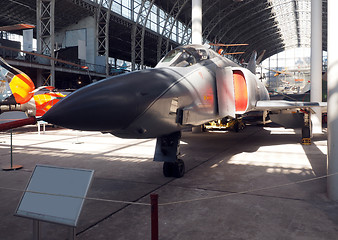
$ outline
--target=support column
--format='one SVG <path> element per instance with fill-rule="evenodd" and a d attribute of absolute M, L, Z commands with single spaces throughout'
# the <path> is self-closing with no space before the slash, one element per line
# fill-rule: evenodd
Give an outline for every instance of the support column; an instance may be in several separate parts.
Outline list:
<path fill-rule="evenodd" d="M 202 0 L 192 0 L 192 44 L 202 44 Z"/>
<path fill-rule="evenodd" d="M 328 168 L 328 175 L 333 174 L 338 172 L 338 149 L 337 145 L 338 141 L 338 73 L 338 33 L 336 30 L 338 19 L 338 14 L 335 12 L 338 8 L 338 0 L 328 0 L 328 41 L 327 39 L 328 47 L 328 114 L 328 158 L 327 164 Z M 338 201 L 338 175 L 334 175 L 327 178 L 327 184 L 328 196 L 331 200 Z"/>
<path fill-rule="evenodd" d="M 310 100 L 314 102 L 322 102 L 322 0 L 311 1 L 311 89 Z M 322 133 L 322 112 L 320 107 L 312 108 L 316 112 L 311 114 L 312 128 L 312 133 Z"/>
<path fill-rule="evenodd" d="M 110 74 L 109 55 L 109 28 L 111 9 L 112 4 L 113 0 L 101 0 L 99 6 L 97 10 L 96 24 L 97 30 L 97 56 L 104 56 L 105 58 L 105 71 L 107 78 Z"/>
<path fill-rule="evenodd" d="M 36 87 L 38 87 L 43 86 L 43 82 L 44 84 L 42 77 L 42 69 L 37 69 L 37 74 L 36 83 Z"/>
<path fill-rule="evenodd" d="M 38 53 L 49 56 L 54 58 L 55 43 L 54 36 L 54 24 L 55 0 L 37 0 L 37 49 Z M 50 60 L 50 64 L 51 68 L 49 77 L 50 85 L 55 87 L 55 64 L 54 60 Z"/>

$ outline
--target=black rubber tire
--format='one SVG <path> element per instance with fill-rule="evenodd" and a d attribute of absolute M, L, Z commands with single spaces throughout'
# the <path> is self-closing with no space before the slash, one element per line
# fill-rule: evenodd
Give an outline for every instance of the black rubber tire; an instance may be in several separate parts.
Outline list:
<path fill-rule="evenodd" d="M 179 159 L 176 159 L 178 160 L 174 163 L 172 175 L 173 177 L 178 178 L 183 177 L 185 173 L 185 165 L 183 160 Z"/>
<path fill-rule="evenodd" d="M 234 123 L 234 128 L 235 132 L 239 132 L 239 123 L 236 119 L 235 125 Z"/>
<path fill-rule="evenodd" d="M 166 177 L 172 177 L 173 175 L 174 163 L 172 162 L 164 162 L 163 165 L 163 175 Z"/>

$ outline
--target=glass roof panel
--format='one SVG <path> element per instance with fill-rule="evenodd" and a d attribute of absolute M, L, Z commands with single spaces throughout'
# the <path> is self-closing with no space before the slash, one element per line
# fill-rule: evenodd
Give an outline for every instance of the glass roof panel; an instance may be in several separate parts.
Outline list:
<path fill-rule="evenodd" d="M 272 10 L 275 15 L 275 21 L 280 31 L 285 48 L 299 47 L 304 46 L 310 46 L 311 32 L 311 0 L 287 0 L 289 1 L 281 0 L 269 0 L 272 5 Z"/>

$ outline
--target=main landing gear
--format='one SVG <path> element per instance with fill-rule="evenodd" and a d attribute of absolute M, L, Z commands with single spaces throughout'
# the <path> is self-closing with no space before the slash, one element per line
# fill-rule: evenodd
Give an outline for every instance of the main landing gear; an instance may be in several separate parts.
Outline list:
<path fill-rule="evenodd" d="M 184 160 L 178 159 L 179 153 L 179 143 L 181 136 L 181 132 L 176 132 L 169 135 L 167 135 L 157 138 L 157 140 L 155 152 L 154 161 L 159 161 L 164 162 L 163 167 L 163 173 L 165 177 L 174 177 L 179 178 L 183 176 L 185 172 L 185 165 L 183 161 Z"/>
<path fill-rule="evenodd" d="M 239 131 L 244 129 L 245 128 L 245 124 L 242 120 L 241 118 L 234 118 L 236 119 L 232 119 L 228 122 L 227 127 L 232 129 L 236 132 L 240 132 Z"/>
<path fill-rule="evenodd" d="M 302 145 L 311 145 L 311 130 L 312 132 L 311 125 L 310 112 L 308 111 L 303 111 L 304 115 L 304 123 L 302 129 Z"/>

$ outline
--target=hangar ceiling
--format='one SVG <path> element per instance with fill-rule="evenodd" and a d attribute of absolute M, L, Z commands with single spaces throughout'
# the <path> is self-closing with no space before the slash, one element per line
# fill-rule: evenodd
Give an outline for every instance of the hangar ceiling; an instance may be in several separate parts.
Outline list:
<path fill-rule="evenodd" d="M 203 37 L 211 42 L 230 43 L 248 43 L 249 47 L 238 47 L 232 51 L 246 51 L 240 58 L 247 59 L 253 50 L 260 52 L 266 50 L 264 59 L 290 48 L 299 47 L 310 47 L 311 41 L 311 0 L 214 0 L 203 0 Z M 327 40 L 327 0 L 323 0 L 323 49 L 326 50 Z M 191 1 L 188 2 L 179 17 L 182 22 L 189 23 L 191 16 Z M 180 0 L 155 0 L 155 4 L 168 11 Z"/>
<path fill-rule="evenodd" d="M 289 48 L 300 47 L 310 47 L 311 23 L 311 0 L 203 0 L 203 36 L 206 41 L 221 43 L 246 43 L 250 46 L 240 47 L 234 47 L 227 51 L 244 51 L 245 53 L 237 57 L 247 60 L 253 50 L 260 52 L 266 50 L 264 59 Z M 60 29 L 74 23 L 87 16 L 94 16 L 95 12 L 102 0 L 57 0 L 55 8 L 55 29 Z M 130 61 L 130 49 L 132 21 L 112 12 L 110 28 L 110 44 L 109 55 L 118 58 Z M 36 24 L 36 0 L 1 0 L 0 5 L 1 10 L 0 17 L 0 27 L 19 23 L 27 23 Z M 188 26 L 191 26 L 191 0 L 154 0 L 154 5 L 168 12 L 177 12 L 177 20 Z M 159 34 L 147 28 L 144 40 L 145 63 L 153 67 L 156 62 L 156 51 Z M 327 0 L 323 0 L 323 50 L 327 50 Z M 170 44 L 173 48 L 181 43 L 170 40 Z M 122 4 L 125 0 L 113 0 Z M 141 0 L 133 0 L 140 3 Z"/>

